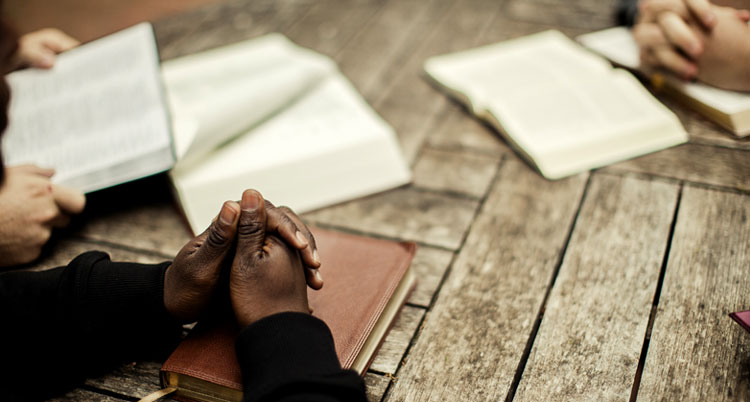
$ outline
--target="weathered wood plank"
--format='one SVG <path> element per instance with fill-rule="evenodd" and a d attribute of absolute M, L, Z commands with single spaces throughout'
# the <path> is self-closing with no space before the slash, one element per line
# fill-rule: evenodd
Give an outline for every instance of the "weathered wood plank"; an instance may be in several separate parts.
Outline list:
<path fill-rule="evenodd" d="M 750 281 L 748 275 L 750 256 L 750 196 L 693 187 L 689 185 L 684 188 L 660 298 L 637 399 L 647 401 L 746 401 L 750 399 L 750 379 L 747 374 L 750 361 L 750 337 L 726 315 L 730 312 L 750 309 Z"/>
<path fill-rule="evenodd" d="M 498 156 L 513 153 L 511 149 L 490 126 L 486 125 L 472 115 L 461 105 L 453 101 L 446 112 L 446 117 L 430 134 L 426 141 L 429 146 L 444 149 L 454 149 L 485 153 Z"/>
<path fill-rule="evenodd" d="M 54 398 L 48 400 L 48 402 L 61 402 L 76 401 L 99 402 L 121 402 L 128 399 L 121 399 L 86 390 L 80 389 L 76 389 L 69 392 L 62 396 Z"/>
<path fill-rule="evenodd" d="M 453 250 L 459 247 L 464 235 L 471 223 L 478 205 L 477 201 L 451 196 L 416 190 L 410 187 L 390 191 L 314 212 L 306 214 L 302 217 L 309 222 L 340 227 L 362 232 L 413 241 Z"/>
<path fill-rule="evenodd" d="M 390 383 L 390 378 L 382 375 L 371 373 L 367 373 L 364 378 L 366 389 L 367 400 L 370 402 L 378 402 L 382 400 L 382 398 L 385 393 L 387 388 Z"/>
<path fill-rule="evenodd" d="M 447 106 L 446 98 L 433 89 L 422 77 L 422 65 L 425 59 L 431 56 L 467 48 L 475 44 L 478 38 L 497 16 L 501 3 L 495 0 L 477 1 L 465 1 L 454 2 L 443 17 L 423 36 L 425 40 L 422 44 L 403 65 L 393 66 L 399 73 L 392 78 L 389 86 L 385 87 L 375 103 L 375 108 L 395 129 L 399 136 L 404 153 L 408 161 L 413 161 L 431 127 L 435 124 L 435 120 L 441 116 L 439 112 Z"/>
<path fill-rule="evenodd" d="M 425 309 L 409 306 L 405 306 L 400 312 L 396 320 L 373 361 L 370 367 L 370 369 L 383 373 L 395 374 L 404 355 L 425 313 Z"/>
<path fill-rule="evenodd" d="M 478 400 L 503 400 L 507 394 L 564 244 L 586 183 L 586 174 L 550 183 L 518 160 L 510 160 L 503 164 L 497 179 L 431 310 L 424 320 L 424 327 L 406 358 L 406 362 L 386 399 L 392 401 Z"/>
<path fill-rule="evenodd" d="M 383 5 L 384 0 L 372 0 L 338 1 L 328 0 L 326 1 L 319 1 L 314 4 L 306 15 L 284 32 L 290 39 L 299 45 L 313 49 L 328 56 L 333 57 L 366 25 Z"/>
<path fill-rule="evenodd" d="M 562 0 L 510 0 L 506 6 L 506 15 L 510 18 L 536 23 L 551 24 L 562 27 L 566 26 L 586 29 L 591 31 L 601 29 L 615 25 L 614 14 L 617 0 L 579 0 L 574 2 Z"/>
<path fill-rule="evenodd" d="M 367 100 L 371 102 L 385 84 L 383 76 L 388 67 L 398 65 L 403 62 L 402 58 L 405 52 L 417 45 L 421 34 L 440 11 L 442 0 L 388 0 L 371 22 L 358 33 L 336 57 L 341 70 L 353 83 Z"/>
<path fill-rule="evenodd" d="M 750 192 L 750 151 L 738 149 L 692 144 L 688 143 L 607 167 L 603 171 L 630 171 L 712 185 L 727 187 Z"/>
<path fill-rule="evenodd" d="M 228 44 L 275 31 L 282 30 L 297 21 L 309 8 L 313 1 L 299 0 L 226 0 L 196 10 L 160 20 L 155 23 L 155 31 L 161 59 L 165 60 Z"/>
<path fill-rule="evenodd" d="M 662 264 L 668 242 L 679 190 L 677 184 L 631 178 L 594 175 L 555 283 L 548 300 L 542 321 L 517 391 L 514 401 L 567 400 L 627 401 L 632 388 Z"/>
<path fill-rule="evenodd" d="M 408 303 L 424 307 L 428 307 L 432 300 L 452 259 L 454 253 L 424 246 L 420 246 L 412 263 L 412 268 L 417 278 L 417 283 L 416 287 L 408 300 Z"/>
<path fill-rule="evenodd" d="M 162 365 L 161 363 L 152 361 L 143 361 L 124 364 L 111 372 L 96 378 L 87 379 L 86 384 L 88 386 L 136 398 L 141 398 L 151 393 L 161 389 L 159 375 L 159 371 Z"/>
<path fill-rule="evenodd" d="M 475 153 L 456 151 L 447 151 L 428 148 L 424 148 L 419 157 L 414 167 L 414 186 L 432 190 L 465 194 L 477 198 L 481 198 L 486 194 L 498 168 L 501 158 L 497 155 L 483 155 Z"/>

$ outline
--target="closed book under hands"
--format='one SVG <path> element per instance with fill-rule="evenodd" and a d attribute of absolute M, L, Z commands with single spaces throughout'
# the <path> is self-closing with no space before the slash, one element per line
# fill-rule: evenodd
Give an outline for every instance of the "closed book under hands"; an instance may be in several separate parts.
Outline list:
<path fill-rule="evenodd" d="M 471 112 L 490 123 L 531 163 L 548 179 L 557 179 L 687 142 L 688 138 L 677 117 L 657 100 L 627 71 L 613 68 L 606 60 L 587 51 L 558 31 L 546 31 L 528 36 L 478 48 L 428 59 L 424 68 L 429 77 L 442 89 L 467 105 Z"/>
<path fill-rule="evenodd" d="M 416 281 L 409 267 L 417 247 L 412 243 L 401 243 L 346 234 L 313 228 L 322 263 L 321 269 L 325 276 L 325 286 L 319 291 L 308 290 L 309 300 L 313 315 L 323 320 L 331 330 L 341 367 L 354 369 L 363 376 Z M 178 389 L 172 397 L 183 400 L 212 401 L 240 401 L 242 397 L 242 382 L 239 364 L 235 354 L 235 341 L 239 330 L 232 322 L 221 326 L 202 327 L 200 322 L 163 365 L 161 375 L 163 387 Z"/>
<path fill-rule="evenodd" d="M 750 93 L 720 89 L 700 82 L 687 82 L 670 74 L 654 71 L 648 72 L 640 68 L 640 50 L 630 30 L 623 27 L 616 27 L 579 36 L 577 40 L 586 47 L 610 60 L 616 64 L 650 76 L 653 84 L 665 92 L 739 137 L 744 137 L 750 135 Z"/>

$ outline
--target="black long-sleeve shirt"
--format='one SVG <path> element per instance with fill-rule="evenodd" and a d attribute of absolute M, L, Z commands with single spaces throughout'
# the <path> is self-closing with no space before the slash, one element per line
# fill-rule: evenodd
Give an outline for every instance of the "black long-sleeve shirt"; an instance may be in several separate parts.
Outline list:
<path fill-rule="evenodd" d="M 169 316 L 163 305 L 163 277 L 169 262 L 156 265 L 112 262 L 107 254 L 100 252 L 88 252 L 77 257 L 65 267 L 39 272 L 10 271 L 0 274 L 0 387 L 4 400 L 38 400 L 55 395 L 77 385 L 86 377 L 108 369 L 121 362 L 156 356 L 165 357 L 179 341 L 180 325 Z M 244 379 L 245 401 L 365 401 L 364 386 L 357 373 L 341 370 L 336 356 L 330 331 L 323 322 L 307 314 L 285 313 L 268 317 L 244 329 L 237 339 L 237 352 Z"/>

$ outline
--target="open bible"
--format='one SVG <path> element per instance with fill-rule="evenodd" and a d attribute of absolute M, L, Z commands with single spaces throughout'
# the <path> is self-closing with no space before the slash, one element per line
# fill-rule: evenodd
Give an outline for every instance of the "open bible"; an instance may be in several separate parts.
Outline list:
<path fill-rule="evenodd" d="M 557 179 L 686 142 L 688 137 L 676 116 L 658 101 L 628 71 L 612 68 L 607 61 L 587 51 L 558 31 L 547 31 L 479 48 L 427 59 L 424 70 L 436 85 L 468 106 L 469 110 L 492 125 L 527 159 L 548 179 Z"/>
<path fill-rule="evenodd" d="M 58 55 L 54 68 L 49 70 L 25 69 L 6 75 L 11 92 L 8 129 L 3 138 L 3 149 L 6 166 L 28 163 L 56 169 L 54 182 L 89 192 L 167 170 L 174 164 L 169 116 L 160 79 L 159 59 L 151 25 L 143 23 Z"/>
<path fill-rule="evenodd" d="M 151 25 L 143 23 L 61 54 L 52 70 L 25 69 L 7 76 L 13 94 L 10 109 L 10 125 L 3 144 L 7 165 L 31 163 L 56 169 L 53 181 L 88 193 L 169 169 L 175 192 L 193 232 L 200 232 L 208 225 L 224 201 L 235 199 L 247 188 L 257 188 L 268 199 L 302 212 L 382 191 L 410 182 L 412 174 L 403 158 L 395 132 L 367 104 L 329 58 L 298 46 L 277 33 L 169 61 L 161 66 Z"/>

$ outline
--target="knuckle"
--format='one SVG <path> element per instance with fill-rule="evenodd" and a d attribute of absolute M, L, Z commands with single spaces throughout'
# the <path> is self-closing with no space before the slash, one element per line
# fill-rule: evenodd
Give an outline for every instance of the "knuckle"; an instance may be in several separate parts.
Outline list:
<path fill-rule="evenodd" d="M 212 225 L 210 230 L 206 239 L 206 244 L 210 247 L 220 247 L 227 244 L 230 240 L 225 232 L 220 227 L 216 221 Z"/>

